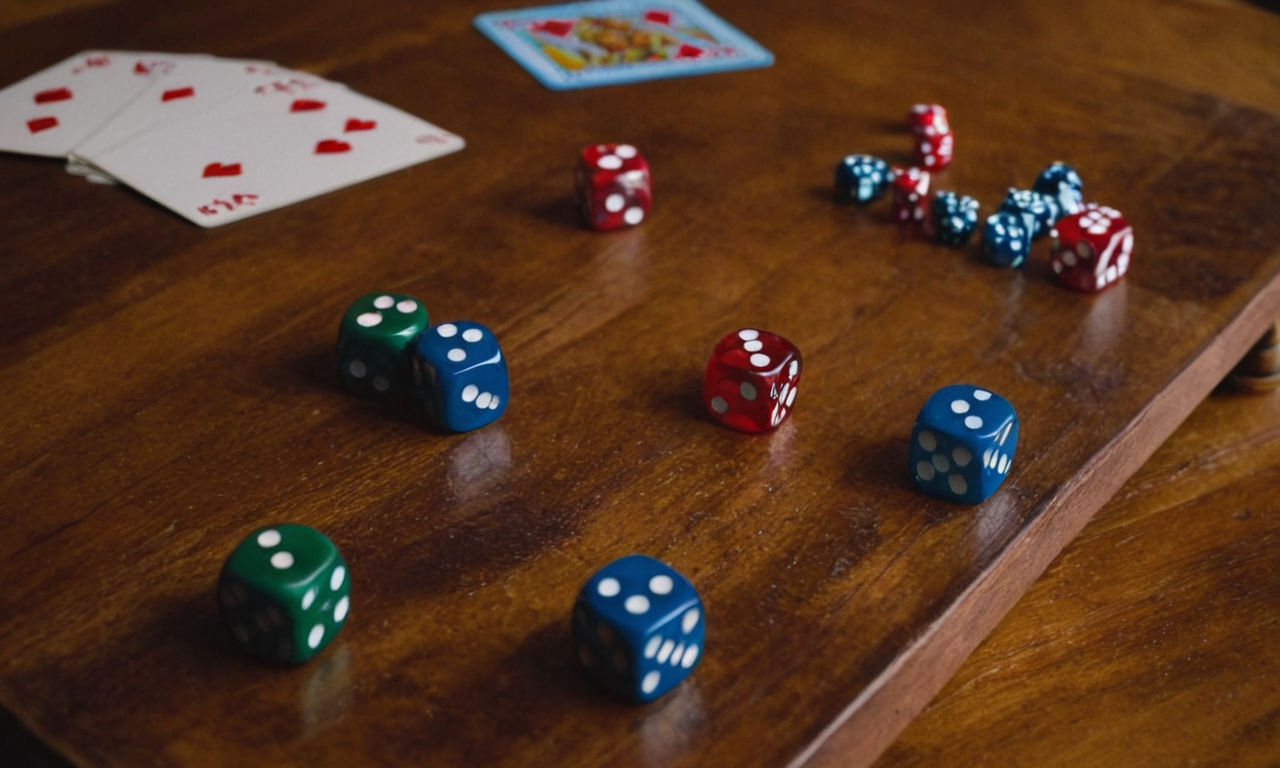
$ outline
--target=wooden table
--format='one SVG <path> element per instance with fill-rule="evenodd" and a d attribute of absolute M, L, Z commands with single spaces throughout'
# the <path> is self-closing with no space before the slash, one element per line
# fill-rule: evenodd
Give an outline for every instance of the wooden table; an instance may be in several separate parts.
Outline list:
<path fill-rule="evenodd" d="M 464 153 L 218 231 L 202 232 L 125 192 L 90 186 L 46 162 L 4 157 L 0 337 L 0 481 L 7 532 L 0 550 L 0 703 L 64 754 L 85 765 L 233 763 L 474 764 L 866 765 L 887 746 L 1060 550 L 1219 380 L 1280 310 L 1277 19 L 1240 6 L 1027 9 L 895 8 L 841 1 L 790 12 L 729 2 L 715 8 L 777 54 L 772 70 L 564 94 L 547 93 L 467 26 L 477 8 L 459 3 L 387 5 L 356 14 L 334 2 L 165 11 L 159 2 L 74 3 L 19 10 L 0 32 L 0 75 L 5 83 L 84 47 L 144 47 L 270 58 L 321 73 L 457 131 L 470 142 Z M 992 205 L 1054 158 L 1071 159 L 1085 175 L 1087 196 L 1122 208 L 1137 231 L 1136 264 L 1123 284 L 1094 299 L 1052 285 L 1042 252 L 1021 272 L 988 269 L 972 250 L 955 252 L 829 200 L 829 167 L 849 150 L 902 157 L 901 114 L 917 99 L 946 102 L 958 133 L 958 163 L 938 181 Z M 418 294 L 438 319 L 470 317 L 496 328 L 512 365 L 513 405 L 500 424 L 470 435 L 436 435 L 395 408 L 347 398 L 332 382 L 333 328 L 347 300 L 374 288 Z M 605 699 L 573 670 L 565 618 L 578 584 L 602 562 L 634 550 L 664 558 L 692 578 L 706 599 L 712 635 L 704 662 L 691 680 L 658 704 L 637 710 Z M 326 530 L 351 562 L 355 600 L 348 628 L 320 659 L 296 670 L 268 670 L 236 656 L 218 629 L 210 589 L 222 557 L 254 525 L 287 518 Z M 1026 430 L 1010 481 L 985 505 L 959 509 L 915 493 L 903 468 L 909 424 L 929 391 L 952 381 L 981 381 L 1016 403 Z M 809 367 L 795 417 L 770 437 L 748 438 L 712 426 L 697 405 L 699 371 L 719 334 L 747 324 L 771 328 L 799 343 Z M 607 236 L 579 229 L 567 193 L 575 146 L 615 136 L 641 145 L 655 167 L 658 207 L 642 228 Z"/>

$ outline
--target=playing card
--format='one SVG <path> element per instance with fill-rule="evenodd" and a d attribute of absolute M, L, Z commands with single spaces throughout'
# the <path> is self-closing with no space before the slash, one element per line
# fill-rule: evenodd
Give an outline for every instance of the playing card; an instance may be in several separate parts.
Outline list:
<path fill-rule="evenodd" d="M 247 97 L 245 108 L 239 112 L 247 116 L 252 114 L 262 92 L 284 93 L 327 84 L 322 78 L 281 68 L 270 62 L 211 58 L 206 60 L 185 62 L 165 78 L 152 83 L 89 136 L 72 148 L 66 166 L 67 172 L 101 182 L 106 175 L 91 162 L 93 158 L 128 139 L 162 126 L 176 124 L 200 115 L 236 98 Z"/>
<path fill-rule="evenodd" d="M 246 93 L 258 83 L 282 74 L 283 70 L 270 62 L 210 58 L 184 62 L 166 77 L 152 82 L 91 134 L 71 149 L 67 170 L 82 176 L 89 167 L 81 159 L 99 153 L 130 137 L 166 123 L 189 118 L 227 99 Z"/>
<path fill-rule="evenodd" d="M 183 63 L 208 58 L 200 55 L 112 51 L 85 51 L 0 91 L 0 150 L 45 156 L 64 156 L 156 80 L 165 76 Z"/>
<path fill-rule="evenodd" d="M 191 120 L 165 125 L 127 140 L 91 159 L 95 166 L 203 227 L 219 226 L 460 150 L 465 144 L 460 137 L 392 107 L 328 82 L 310 87 L 301 82 L 265 88 L 249 97 L 232 99 Z"/>
<path fill-rule="evenodd" d="M 774 61 L 771 53 L 694 0 L 597 0 L 570 4 L 482 14 L 473 21 L 476 27 L 550 89 L 559 90 L 769 66 Z"/>

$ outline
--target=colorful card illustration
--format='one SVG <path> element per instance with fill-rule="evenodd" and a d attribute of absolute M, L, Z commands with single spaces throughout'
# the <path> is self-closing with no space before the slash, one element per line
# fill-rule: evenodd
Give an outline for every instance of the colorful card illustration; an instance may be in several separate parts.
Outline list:
<path fill-rule="evenodd" d="M 476 27 L 550 89 L 564 90 L 725 71 L 766 67 L 773 63 L 773 54 L 694 0 L 593 0 L 586 2 L 482 14 L 473 21 Z"/>

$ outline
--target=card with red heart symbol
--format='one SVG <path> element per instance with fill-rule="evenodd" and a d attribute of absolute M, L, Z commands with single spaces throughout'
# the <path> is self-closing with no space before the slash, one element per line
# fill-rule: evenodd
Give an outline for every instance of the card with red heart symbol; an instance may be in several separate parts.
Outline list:
<path fill-rule="evenodd" d="M 202 227 L 219 226 L 348 186 L 462 149 L 462 138 L 416 117 L 330 82 L 315 86 L 256 89 L 250 95 L 229 99 L 189 120 L 167 123 L 132 137 L 90 158 L 95 166 Z"/>
<path fill-rule="evenodd" d="M 326 82 L 320 78 L 280 68 L 271 62 L 211 58 L 185 62 L 166 77 L 151 83 L 135 98 L 131 100 L 95 131 L 73 147 L 68 160 L 68 171 L 80 175 L 97 172 L 92 163 L 91 158 L 136 135 L 162 126 L 187 120 L 233 98 L 251 94 L 255 89 L 272 87 L 279 82 L 320 85 Z"/>
<path fill-rule="evenodd" d="M 189 63 L 210 60 L 206 55 L 111 51 L 85 51 L 50 67 L 0 91 L 0 150 L 42 156 L 64 156 L 155 82 L 168 76 Z"/>

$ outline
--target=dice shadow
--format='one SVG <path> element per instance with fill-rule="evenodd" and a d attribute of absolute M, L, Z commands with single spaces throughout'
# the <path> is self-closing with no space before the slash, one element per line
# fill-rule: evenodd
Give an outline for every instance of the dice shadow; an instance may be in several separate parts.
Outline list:
<path fill-rule="evenodd" d="M 296 382 L 310 388 L 342 399 L 367 416 L 376 415 L 378 419 L 416 427 L 431 435 L 444 437 L 460 434 L 437 426 L 415 406 L 407 394 L 383 398 L 366 397 L 350 393 L 344 389 L 335 370 L 335 360 L 333 350 L 327 347 L 314 347 L 291 359 L 285 368 Z"/>
<path fill-rule="evenodd" d="M 587 712 L 607 718 L 632 718 L 635 713 L 634 707 L 612 696 L 591 679 L 576 661 L 568 616 L 533 630 L 511 654 L 499 661 L 489 680 L 495 683 L 494 697 L 501 700 L 520 702 L 537 702 L 536 706 L 506 708 L 501 728 L 504 734 L 533 734 L 545 731 L 551 719 L 557 719 L 567 712 Z M 498 760 L 508 741 L 500 738 L 469 739 L 478 753 L 471 756 L 484 765 Z M 486 755 L 482 752 L 492 749 L 494 753 Z"/>
<path fill-rule="evenodd" d="M 924 492 L 915 483 L 908 465 L 911 438 L 908 434 L 874 443 L 869 446 L 862 444 L 850 448 L 842 481 L 847 486 L 861 489 L 880 488 L 886 495 L 904 491 L 920 498 L 917 507 L 925 525 L 931 526 L 946 522 L 959 514 L 972 509 L 975 505 L 958 504 L 936 498 Z"/>
<path fill-rule="evenodd" d="M 552 224 L 578 230 L 586 229 L 577 203 L 572 197 L 565 195 L 545 200 L 531 207 L 530 211 L 535 217 Z"/>
<path fill-rule="evenodd" d="M 316 346 L 291 359 L 287 368 L 295 380 L 314 389 L 337 394 L 347 394 L 342 388 L 337 374 L 335 356 L 332 348 Z"/>
<path fill-rule="evenodd" d="M 702 398 L 702 380 L 700 376 L 684 376 L 682 371 L 667 370 L 662 372 L 644 387 L 648 401 L 648 407 L 655 411 L 665 411 L 684 419 L 691 419 L 708 424 L 715 425 L 719 424 L 708 414 Z"/>
<path fill-rule="evenodd" d="M 910 435 L 904 435 L 869 444 L 860 443 L 849 448 L 842 481 L 847 486 L 858 488 L 878 488 L 889 492 L 905 490 L 915 492 L 915 487 L 907 468 L 910 445 Z"/>

